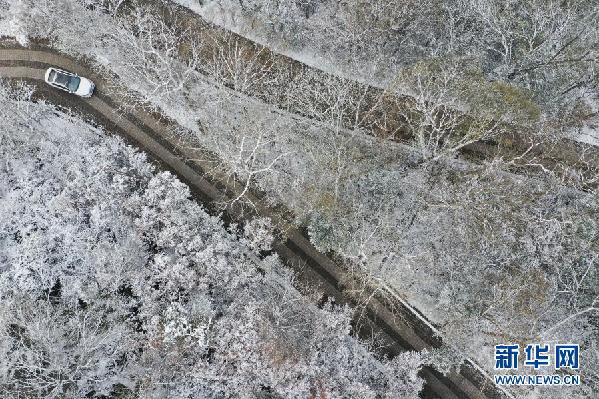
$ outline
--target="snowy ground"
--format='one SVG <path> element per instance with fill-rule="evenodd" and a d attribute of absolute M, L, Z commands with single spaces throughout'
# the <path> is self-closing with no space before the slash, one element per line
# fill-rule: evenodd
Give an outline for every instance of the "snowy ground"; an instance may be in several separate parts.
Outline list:
<path fill-rule="evenodd" d="M 584 126 L 581 130 L 580 134 L 575 136 L 578 141 L 596 146 L 599 146 L 599 126 L 596 124 L 589 124 Z"/>
<path fill-rule="evenodd" d="M 597 146 L 599 146 L 599 94 L 596 100 L 590 100 L 588 103 L 589 109 L 589 113 L 594 113 L 595 117 L 589 120 L 581 127 L 580 132 L 572 134 L 579 141 Z"/>

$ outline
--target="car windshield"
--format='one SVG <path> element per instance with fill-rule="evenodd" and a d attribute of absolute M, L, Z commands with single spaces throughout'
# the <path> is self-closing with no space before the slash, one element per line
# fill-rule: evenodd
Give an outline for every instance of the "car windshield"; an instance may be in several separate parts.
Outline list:
<path fill-rule="evenodd" d="M 80 77 L 65 75 L 67 74 L 58 73 L 56 77 L 55 83 L 56 83 L 68 89 L 69 91 L 74 92 L 78 89 L 80 82 Z"/>

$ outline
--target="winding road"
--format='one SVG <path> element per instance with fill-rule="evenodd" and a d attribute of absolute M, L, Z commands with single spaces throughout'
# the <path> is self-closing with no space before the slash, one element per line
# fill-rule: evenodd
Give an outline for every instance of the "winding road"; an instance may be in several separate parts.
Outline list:
<path fill-rule="evenodd" d="M 171 133 L 176 126 L 172 122 L 139 108 L 131 109 L 125 108 L 110 90 L 108 82 L 82 63 L 48 49 L 15 48 L 0 48 L 0 77 L 12 80 L 23 80 L 37 87 L 33 99 L 42 98 L 60 107 L 71 109 L 90 121 L 124 137 L 127 142 L 144 150 L 162 168 L 174 173 L 191 188 L 193 195 L 209 210 L 216 211 L 214 204 L 227 198 L 233 198 L 243 186 L 232 184 L 230 177 L 213 170 L 197 148 L 193 148 Z M 388 343 L 383 352 L 391 356 L 406 350 L 419 350 L 440 346 L 442 341 L 437 331 L 423 316 L 387 287 L 370 287 L 356 281 L 330 258 L 317 251 L 302 232 L 288 223 L 261 201 L 259 195 L 249 194 L 256 208 L 250 212 L 233 207 L 227 208 L 225 217 L 231 220 L 242 220 L 255 213 L 273 218 L 278 226 L 284 225 L 285 238 L 275 242 L 274 248 L 279 255 L 296 273 L 300 282 L 314 287 L 339 303 L 361 303 L 355 292 L 367 293 L 368 300 L 363 306 L 367 319 L 359 324 L 362 335 L 378 334 Z M 458 372 L 453 372 L 445 376 L 428 366 L 421 371 L 426 381 L 423 398 L 461 399 L 505 399 L 514 397 L 495 384 L 489 376 L 471 360 L 467 360 Z M 96 94 L 88 99 L 79 98 L 52 88 L 43 83 L 44 73 L 49 65 L 69 70 L 90 78 L 96 82 Z"/>

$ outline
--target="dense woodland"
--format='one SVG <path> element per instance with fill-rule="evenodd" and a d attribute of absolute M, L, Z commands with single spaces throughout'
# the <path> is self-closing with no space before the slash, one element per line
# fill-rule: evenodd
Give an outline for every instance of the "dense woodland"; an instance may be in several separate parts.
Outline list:
<path fill-rule="evenodd" d="M 597 101 L 598 79 L 596 65 L 599 49 L 599 7 L 596 0 L 570 0 L 562 1 L 540 0 L 513 1 L 479 0 L 370 1 L 360 0 L 332 1 L 324 0 L 266 1 L 260 0 L 176 0 L 176 2 L 193 8 L 212 20 L 253 38 L 268 46 L 325 67 L 337 73 L 354 79 L 358 77 L 382 86 L 390 84 L 404 67 L 423 62 L 440 61 L 449 69 L 455 62 L 466 63 L 480 71 L 489 80 L 502 81 L 527 91 L 545 111 L 564 115 L 589 106 L 589 101 Z"/>
<path fill-rule="evenodd" d="M 391 361 L 377 360 L 364 344 L 349 336 L 349 309 L 319 308 L 293 288 L 291 277 L 275 257 L 258 260 L 249 248 L 268 248 L 269 242 L 255 233 L 257 223 L 249 223 L 240 235 L 227 231 L 217 217 L 209 216 L 190 196 L 188 188 L 167 172 L 160 172 L 150 165 L 143 154 L 73 116 L 56 110 L 52 105 L 29 102 L 30 89 L 12 90 L 0 85 L 0 213 L 0 397 L 5 398 L 243 398 L 264 397 L 307 398 L 313 395 L 364 398 L 416 398 L 423 382 L 416 374 L 422 362 L 418 353 L 407 353 Z"/>
<path fill-rule="evenodd" d="M 151 6 L 140 7 L 116 0 L 67 0 L 0 2 L 0 34 L 16 37 L 22 44 L 42 39 L 58 50 L 90 61 L 97 70 L 115 80 L 113 91 L 132 106 L 144 102 L 181 124 L 180 135 L 215 154 L 214 167 L 247 183 L 248 188 L 261 190 L 271 204 L 282 204 L 293 212 L 297 224 L 307 228 L 316 247 L 336 254 L 350 271 L 398 291 L 440 327 L 451 344 L 492 369 L 492 345 L 507 342 L 578 342 L 582 349 L 584 386 L 567 391 L 570 398 L 589 398 L 599 384 L 598 310 L 599 306 L 599 195 L 596 174 L 586 175 L 566 164 L 550 169 L 532 160 L 522 164 L 520 153 L 472 162 L 459 154 L 463 144 L 486 140 L 502 141 L 494 121 L 525 127 L 531 146 L 557 146 L 564 137 L 587 141 L 597 129 L 599 22 L 598 1 L 360 1 L 177 1 L 205 17 L 262 43 L 251 46 L 236 36 L 197 30 L 175 11 L 167 20 Z M 415 107 L 400 117 L 406 120 L 414 140 L 402 143 L 372 134 L 375 128 L 350 117 L 369 97 L 361 82 L 369 82 L 383 89 L 383 95 L 411 95 Z M 327 74 L 305 67 L 294 75 L 277 72 L 280 60 L 266 48 L 270 47 L 313 65 L 322 64 Z M 465 133 L 458 118 L 439 118 L 439 108 L 468 112 L 484 122 Z M 341 315 L 312 309 L 317 320 L 345 320 Z M 563 398 L 563 391 L 538 390 L 529 397 Z M 396 383 L 384 370 L 372 392 Z M 161 175 L 153 190 L 165 190 L 174 180 Z M 226 298 L 239 283 L 227 284 L 214 298 Z M 175 246 L 191 238 L 183 234 L 169 240 Z M 172 261 L 160 255 L 163 263 L 157 269 L 174 267 Z M 187 211 L 205 223 L 200 208 Z M 129 195 L 123 186 L 123 195 L 144 196 L 137 186 Z M 415 379 L 405 389 L 416 392 L 419 384 Z M 244 272 L 266 284 L 247 267 Z M 149 224 L 142 233 L 157 234 Z M 159 271 L 142 269 L 148 278 Z M 145 212 L 140 204 L 133 216 Z"/>

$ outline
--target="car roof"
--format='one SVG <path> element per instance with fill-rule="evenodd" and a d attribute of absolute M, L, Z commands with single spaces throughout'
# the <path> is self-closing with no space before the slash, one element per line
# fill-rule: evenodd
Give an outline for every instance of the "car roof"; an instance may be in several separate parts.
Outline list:
<path fill-rule="evenodd" d="M 53 83 L 68 89 L 69 81 L 78 75 L 56 68 L 50 68 L 49 67 L 50 71 L 48 75 L 48 80 Z"/>
<path fill-rule="evenodd" d="M 67 86 L 71 78 L 71 76 L 58 72 L 55 77 L 55 78 L 54 82 L 61 85 L 66 86 Z"/>

